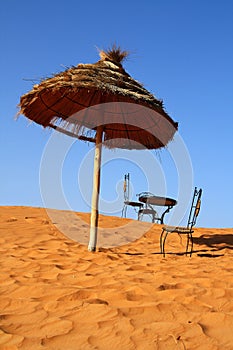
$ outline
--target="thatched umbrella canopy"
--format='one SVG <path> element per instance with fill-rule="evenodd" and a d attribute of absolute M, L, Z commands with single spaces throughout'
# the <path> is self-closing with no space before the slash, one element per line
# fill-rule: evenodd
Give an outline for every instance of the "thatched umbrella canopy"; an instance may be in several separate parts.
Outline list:
<path fill-rule="evenodd" d="M 172 138 L 179 125 L 174 122 L 164 110 L 162 101 L 157 99 L 125 71 L 122 64 L 128 53 L 113 45 L 113 48 L 105 52 L 100 50 L 100 60 L 93 64 L 79 64 L 49 78 L 34 86 L 32 90 L 21 97 L 19 105 L 20 109 L 19 114 L 23 114 L 29 119 L 45 127 L 51 127 L 71 136 L 84 140 L 95 142 L 96 146 L 92 203 L 91 228 L 89 250 L 94 251 L 96 247 L 98 218 L 98 201 L 101 155 L 101 144 L 103 140 L 108 141 L 106 145 L 110 148 L 141 149 L 157 149 L 165 146 Z"/>

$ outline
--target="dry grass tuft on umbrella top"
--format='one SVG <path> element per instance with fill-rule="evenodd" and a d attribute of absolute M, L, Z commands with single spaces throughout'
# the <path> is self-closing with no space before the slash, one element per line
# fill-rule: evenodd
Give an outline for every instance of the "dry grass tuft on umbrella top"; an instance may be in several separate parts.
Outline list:
<path fill-rule="evenodd" d="M 102 61 L 107 60 L 120 64 L 128 57 L 129 53 L 129 52 L 125 50 L 121 50 L 121 48 L 116 46 L 117 45 L 112 45 L 114 46 L 110 49 L 105 51 L 104 50 L 100 50 L 99 54 Z"/>

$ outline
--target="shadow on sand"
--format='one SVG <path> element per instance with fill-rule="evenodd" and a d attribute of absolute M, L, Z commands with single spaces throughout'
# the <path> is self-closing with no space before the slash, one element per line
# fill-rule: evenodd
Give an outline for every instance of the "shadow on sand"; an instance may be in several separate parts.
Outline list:
<path fill-rule="evenodd" d="M 214 248 L 214 250 L 231 249 L 233 249 L 233 234 L 215 234 L 207 235 L 209 234 L 205 234 L 199 237 L 193 237 L 194 245 L 204 245 L 210 248 Z"/>
<path fill-rule="evenodd" d="M 216 253 L 226 249 L 228 249 L 233 250 L 233 234 L 228 234 L 222 233 L 224 234 L 204 234 L 199 237 L 193 237 L 194 246 L 193 249 L 193 253 L 196 253 L 198 256 L 203 257 L 216 258 L 224 255 L 224 253 L 220 254 Z M 130 251 L 122 252 L 117 252 L 117 253 L 112 250 L 112 253 L 118 254 L 133 255 L 131 256 L 138 255 L 144 255 L 144 253 L 140 252 L 128 252 Z M 176 252 L 166 252 L 166 254 L 173 255 L 187 255 L 185 254 L 187 253 L 178 251 Z M 153 252 L 152 254 L 159 255 L 162 253 L 158 250 L 157 252 Z M 197 249 L 199 245 L 200 249 Z"/>

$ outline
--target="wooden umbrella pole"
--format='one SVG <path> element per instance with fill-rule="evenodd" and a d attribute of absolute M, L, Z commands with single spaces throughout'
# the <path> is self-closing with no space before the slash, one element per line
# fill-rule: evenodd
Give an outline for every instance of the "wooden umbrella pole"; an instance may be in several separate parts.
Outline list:
<path fill-rule="evenodd" d="M 99 214 L 98 209 L 99 201 L 100 179 L 101 157 L 102 148 L 102 144 L 103 126 L 99 126 L 97 127 L 96 136 L 96 141 L 95 152 L 94 163 L 93 184 L 92 200 L 91 213 L 90 231 L 90 235 L 88 249 L 90 251 L 96 251 L 97 238 L 98 224 L 98 218 Z"/>

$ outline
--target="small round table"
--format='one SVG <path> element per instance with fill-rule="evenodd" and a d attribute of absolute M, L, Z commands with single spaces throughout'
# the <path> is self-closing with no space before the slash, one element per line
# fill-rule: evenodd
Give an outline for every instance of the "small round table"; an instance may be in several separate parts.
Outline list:
<path fill-rule="evenodd" d="M 152 216 L 152 223 L 156 220 L 160 221 L 162 225 L 164 222 L 164 216 L 169 212 L 171 208 L 177 204 L 177 201 L 174 199 L 166 197 L 163 197 L 151 195 L 144 194 L 146 195 L 140 195 L 139 197 L 139 201 L 147 205 L 146 206 L 145 208 L 141 208 L 138 212 L 138 221 L 143 215 L 144 214 L 151 214 Z M 153 206 L 163 206 L 168 208 L 162 213 L 161 217 L 157 217 L 157 213 L 154 209 Z"/>

